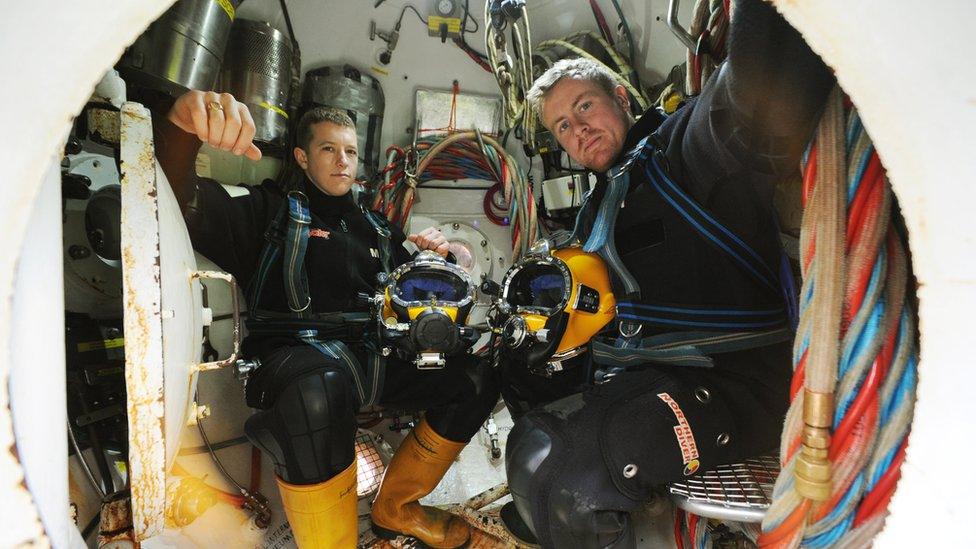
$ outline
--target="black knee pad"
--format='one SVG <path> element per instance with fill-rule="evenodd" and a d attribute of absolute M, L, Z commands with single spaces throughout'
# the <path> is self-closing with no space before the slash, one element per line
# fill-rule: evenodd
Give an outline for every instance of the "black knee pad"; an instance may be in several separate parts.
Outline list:
<path fill-rule="evenodd" d="M 532 411 L 517 421 L 507 441 L 506 464 L 509 485 L 518 513 L 536 535 L 544 547 L 611 547 L 621 549 L 634 547 L 636 543 L 629 519 L 629 511 L 636 507 L 637 502 L 623 496 L 614 486 L 596 441 L 595 424 L 588 414 L 579 413 L 585 404 L 582 395 L 577 394 L 560 400 L 541 410 Z"/>
<path fill-rule="evenodd" d="M 544 461 L 549 457 L 553 449 L 553 440 L 547 432 L 530 417 L 525 417 L 516 422 L 506 442 L 506 472 L 509 488 L 520 517 L 531 530 L 536 533 L 532 515 L 533 505 L 533 489 L 536 483 L 535 478 Z"/>
<path fill-rule="evenodd" d="M 245 423 L 245 433 L 251 442 L 271 456 L 278 476 L 291 484 L 312 484 L 324 481 L 347 468 L 354 458 L 355 416 L 358 407 L 347 374 L 335 368 L 323 368 L 297 377 L 286 384 L 276 396 L 272 406 L 251 416 Z"/>

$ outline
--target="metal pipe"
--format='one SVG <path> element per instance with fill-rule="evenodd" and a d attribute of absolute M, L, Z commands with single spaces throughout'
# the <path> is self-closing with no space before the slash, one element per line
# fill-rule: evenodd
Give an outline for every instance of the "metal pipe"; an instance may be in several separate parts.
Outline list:
<path fill-rule="evenodd" d="M 92 486 L 99 495 L 102 502 L 106 497 L 106 493 L 95 478 L 94 474 L 90 467 L 82 455 L 80 447 L 78 444 L 69 418 L 66 423 L 69 440 L 77 458 L 79 461 L 85 474 Z"/>
<path fill-rule="evenodd" d="M 678 20 L 678 12 L 680 0 L 670 0 L 667 15 L 667 26 L 678 39 L 693 53 L 696 49 L 696 45 L 695 41 L 689 32 L 682 27 Z"/>

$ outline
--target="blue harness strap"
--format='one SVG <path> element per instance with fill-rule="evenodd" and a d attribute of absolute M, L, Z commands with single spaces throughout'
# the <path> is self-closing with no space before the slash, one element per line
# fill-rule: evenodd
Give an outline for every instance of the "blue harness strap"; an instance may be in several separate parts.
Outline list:
<path fill-rule="evenodd" d="M 775 296 L 780 297 L 780 287 L 776 274 L 756 252 L 733 232 L 711 215 L 668 177 L 663 168 L 658 154 L 651 154 L 644 164 L 645 173 L 649 182 L 662 198 L 704 238 L 717 246 Z"/>
<path fill-rule="evenodd" d="M 677 304 L 650 303 L 642 299 L 639 285 L 622 262 L 614 244 L 615 220 L 630 188 L 630 172 L 638 163 L 651 187 L 692 229 L 727 255 L 765 290 L 776 297 L 781 297 L 780 280 L 756 252 L 732 231 L 708 212 L 669 178 L 650 135 L 628 152 L 624 160 L 609 171 L 606 191 L 595 213 L 588 194 L 577 217 L 571 240 L 583 241 L 582 235 L 587 233 L 582 250 L 599 254 L 615 277 L 614 291 L 617 295 L 617 316 L 622 337 L 613 338 L 597 337 L 591 341 L 594 362 L 612 370 L 647 363 L 656 363 L 680 366 L 709 367 L 714 364 L 710 355 L 772 345 L 790 339 L 793 335 L 787 323 L 787 306 L 759 308 L 689 306 Z M 636 337 L 644 324 L 671 331 L 645 338 Z"/>
<path fill-rule="evenodd" d="M 254 333 L 261 333 L 266 324 L 270 329 L 267 333 L 279 333 L 282 313 L 257 310 L 265 282 L 276 261 L 281 257 L 285 295 L 292 318 L 311 321 L 322 316 L 312 314 L 307 272 L 304 265 L 310 231 L 311 219 L 307 196 L 299 190 L 291 190 L 265 233 L 267 241 L 261 253 L 257 270 L 249 288 L 248 297 L 252 312 L 249 325 Z M 353 380 L 361 406 L 370 406 L 378 403 L 385 377 L 386 359 L 371 349 L 365 368 L 342 340 L 319 336 L 318 329 L 300 329 L 291 333 L 300 341 L 314 348 L 327 357 L 344 365 Z M 363 209 L 364 215 L 377 234 L 380 259 L 384 272 L 390 272 L 392 261 L 389 227 L 373 212 Z M 356 322 L 357 313 L 342 313 L 343 321 Z M 331 318 L 327 321 L 334 323 L 336 319 Z"/>
<path fill-rule="evenodd" d="M 308 205 L 308 198 L 303 192 L 293 190 L 287 194 L 288 210 L 288 223 L 284 243 L 284 251 L 282 263 L 286 298 L 290 311 L 300 318 L 308 318 L 310 311 L 311 298 L 309 294 L 307 273 L 304 266 L 311 221 Z"/>
<path fill-rule="evenodd" d="M 676 366 L 707 367 L 713 366 L 711 355 L 767 346 L 789 340 L 792 336 L 792 331 L 784 326 L 760 331 L 734 332 L 694 331 L 669 333 L 652 336 L 636 342 L 609 341 L 596 337 L 592 343 L 593 361 L 603 366 L 624 368 L 647 363 L 667 364 Z"/>
<path fill-rule="evenodd" d="M 611 169 L 606 191 L 595 218 L 593 226 L 587 239 L 583 246 L 583 251 L 591 253 L 597 253 L 606 263 L 611 272 L 615 274 L 620 287 L 617 291 L 622 293 L 624 297 L 639 296 L 640 292 L 639 284 L 625 267 L 617 252 L 613 236 L 617 217 L 630 186 L 629 172 L 633 163 L 637 158 L 637 154 L 631 154 L 625 162 Z"/>
<path fill-rule="evenodd" d="M 385 360 L 376 353 L 369 353 L 370 356 L 365 368 L 344 343 L 338 340 L 319 338 L 316 330 L 300 330 L 296 335 L 297 339 L 314 348 L 324 355 L 344 365 L 352 378 L 361 407 L 370 406 L 377 404 L 382 393 L 382 387 L 384 379 Z"/>

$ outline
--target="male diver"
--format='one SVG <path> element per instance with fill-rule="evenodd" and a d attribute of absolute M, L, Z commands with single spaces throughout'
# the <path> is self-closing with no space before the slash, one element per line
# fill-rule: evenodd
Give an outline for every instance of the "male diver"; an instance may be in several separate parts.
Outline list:
<path fill-rule="evenodd" d="M 470 530 L 461 519 L 439 509 L 422 506 L 416 501 L 433 490 L 463 447 L 478 430 L 498 400 L 498 391 L 488 366 L 463 353 L 448 358 L 445 368 L 422 370 L 395 354 L 385 358 L 364 340 L 365 305 L 357 294 L 374 294 L 378 275 L 412 259 L 402 245 L 407 237 L 420 248 L 447 255 L 447 240 L 434 228 L 408 237 L 377 215 L 358 206 L 350 190 L 357 172 L 357 134 L 352 120 L 343 111 L 319 107 L 307 111 L 298 122 L 293 156 L 303 175 L 285 190 L 269 180 L 257 187 L 237 187 L 230 191 L 213 181 L 195 176 L 194 161 L 201 142 L 257 160 L 261 154 L 252 141 L 256 129 L 246 106 L 227 94 L 191 91 L 177 99 L 166 116 L 155 119 L 157 156 L 181 205 L 195 249 L 237 278 L 248 291 L 249 319 L 243 354 L 261 361 L 246 384 L 247 404 L 260 410 L 246 421 L 246 436 L 272 458 L 285 511 L 299 548 L 353 548 L 357 544 L 355 417 L 361 406 L 377 404 L 400 410 L 427 410 L 424 418 L 403 441 L 389 465 L 371 512 L 373 531 L 382 538 L 411 537 L 423 547 L 452 548 L 467 544 Z"/>
<path fill-rule="evenodd" d="M 533 352 L 514 353 L 503 361 L 503 395 L 518 419 L 507 441 L 506 466 L 514 502 L 502 514 L 512 533 L 548 548 L 600 547 L 631 548 L 637 544 L 630 514 L 657 486 L 721 465 L 775 449 L 787 407 L 790 373 L 789 269 L 782 254 L 772 201 L 773 185 L 795 171 L 834 81 L 830 71 L 771 6 L 760 0 L 738 0 L 733 7 L 727 60 L 700 93 L 667 119 L 651 108 L 636 122 L 630 117 L 628 94 L 602 66 L 582 58 L 557 62 L 536 81 L 527 98 L 570 158 L 599 174 L 599 180 L 573 231 L 585 250 L 599 252 L 609 266 L 617 303 L 612 332 L 594 341 L 590 354 L 562 362 L 539 377 L 540 365 L 525 363 Z M 558 319 L 550 319 L 544 341 L 559 341 Z"/>

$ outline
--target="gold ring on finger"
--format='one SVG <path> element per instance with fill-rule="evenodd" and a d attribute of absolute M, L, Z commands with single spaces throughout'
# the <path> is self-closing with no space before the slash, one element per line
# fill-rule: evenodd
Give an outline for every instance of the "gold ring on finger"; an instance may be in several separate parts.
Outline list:
<path fill-rule="evenodd" d="M 207 106 L 208 110 L 212 111 L 216 111 L 223 112 L 224 108 L 220 102 L 213 100 L 215 101 L 208 101 Z"/>

